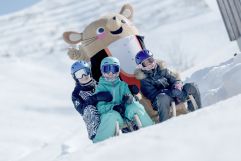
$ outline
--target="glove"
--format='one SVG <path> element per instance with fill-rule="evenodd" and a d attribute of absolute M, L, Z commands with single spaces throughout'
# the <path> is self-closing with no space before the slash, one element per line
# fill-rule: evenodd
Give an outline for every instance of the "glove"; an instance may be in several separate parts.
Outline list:
<path fill-rule="evenodd" d="M 112 101 L 112 96 L 110 92 L 106 91 L 104 92 L 99 92 L 93 95 L 88 97 L 85 101 L 85 106 L 90 105 L 96 106 L 99 101 L 103 101 L 108 102 Z"/>
<path fill-rule="evenodd" d="M 69 48 L 68 51 L 68 53 L 67 53 L 70 59 L 74 60 L 78 60 L 79 59 L 81 54 L 79 50 L 74 48 Z"/>
<path fill-rule="evenodd" d="M 177 97 L 181 95 L 182 93 L 182 91 L 178 89 L 174 88 L 171 90 L 171 96 L 173 97 Z"/>
<path fill-rule="evenodd" d="M 171 93 L 172 95 L 172 97 L 177 98 L 179 100 L 181 101 L 179 102 L 185 102 L 186 101 L 188 97 L 188 93 L 185 91 L 184 90 L 182 91 L 178 89 L 174 89 L 176 88 L 172 89 Z"/>
<path fill-rule="evenodd" d="M 85 105 L 83 106 L 86 106 L 91 105 L 96 106 L 98 102 L 98 100 L 97 100 L 95 95 L 91 95 L 93 96 L 89 96 L 85 101 Z"/>
<path fill-rule="evenodd" d="M 122 103 L 123 105 L 128 104 L 134 103 L 133 102 L 133 96 L 131 94 L 128 94 L 124 95 L 122 99 Z"/>
<path fill-rule="evenodd" d="M 102 91 L 104 92 L 99 92 L 93 95 L 96 99 L 98 101 L 100 101 L 111 102 L 113 98 L 111 93 L 108 91 Z"/>
<path fill-rule="evenodd" d="M 137 95 L 139 92 L 139 88 L 135 85 L 128 85 L 129 90 L 130 90 L 133 95 Z"/>
<path fill-rule="evenodd" d="M 118 104 L 120 105 L 115 105 L 113 108 L 113 110 L 117 111 L 119 114 L 120 112 L 120 114 L 123 118 L 125 114 L 125 106 L 122 104 Z"/>
<path fill-rule="evenodd" d="M 174 88 L 180 90 L 181 92 L 183 88 L 183 84 L 182 81 L 176 81 L 176 82 L 173 87 Z"/>
<path fill-rule="evenodd" d="M 155 81 L 155 86 L 159 87 L 166 88 L 170 85 L 169 84 L 166 78 L 164 77 L 160 78 L 159 79 Z"/>

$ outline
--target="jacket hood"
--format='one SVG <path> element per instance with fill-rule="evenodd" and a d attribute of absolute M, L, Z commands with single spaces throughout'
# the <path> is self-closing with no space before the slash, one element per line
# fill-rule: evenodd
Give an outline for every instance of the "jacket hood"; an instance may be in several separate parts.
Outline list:
<path fill-rule="evenodd" d="M 139 68 L 137 68 L 134 72 L 134 74 L 136 78 L 136 79 L 141 80 L 146 78 L 146 76 L 143 70 Z M 157 65 L 161 68 L 159 69 L 164 69 L 165 67 L 166 66 L 164 61 L 160 60 L 156 60 Z"/>

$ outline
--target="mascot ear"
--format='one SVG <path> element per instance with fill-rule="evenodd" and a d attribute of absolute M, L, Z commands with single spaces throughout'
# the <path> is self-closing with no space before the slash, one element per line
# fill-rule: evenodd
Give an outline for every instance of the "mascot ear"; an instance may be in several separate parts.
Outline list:
<path fill-rule="evenodd" d="M 124 16 L 128 19 L 132 19 L 134 10 L 133 11 L 133 7 L 129 4 L 124 4 L 126 5 L 123 5 L 121 9 L 120 14 Z"/>
<path fill-rule="evenodd" d="M 63 33 L 63 37 L 64 41 L 70 44 L 76 44 L 82 41 L 83 39 L 83 33 L 74 32 L 72 31 L 68 31 L 70 32 L 65 32 Z"/>

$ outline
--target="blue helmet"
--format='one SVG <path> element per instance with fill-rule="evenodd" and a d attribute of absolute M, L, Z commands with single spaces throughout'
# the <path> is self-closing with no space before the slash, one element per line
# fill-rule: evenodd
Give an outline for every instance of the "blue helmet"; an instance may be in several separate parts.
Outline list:
<path fill-rule="evenodd" d="M 144 50 L 139 51 L 136 55 L 135 57 L 135 61 L 137 65 L 141 64 L 143 61 L 150 57 L 153 57 L 152 51 L 151 53 L 149 50 L 144 49 Z"/>
<path fill-rule="evenodd" d="M 83 69 L 84 69 L 86 73 L 91 74 L 91 72 L 90 65 L 85 61 L 79 60 L 81 61 L 76 61 L 71 67 L 71 74 L 73 77 L 74 79 L 75 77 L 75 73 L 80 70 Z"/>

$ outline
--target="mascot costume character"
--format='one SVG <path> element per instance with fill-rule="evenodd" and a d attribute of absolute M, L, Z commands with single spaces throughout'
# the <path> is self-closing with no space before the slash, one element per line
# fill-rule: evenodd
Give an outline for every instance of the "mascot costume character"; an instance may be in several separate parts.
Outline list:
<path fill-rule="evenodd" d="M 140 50 L 145 49 L 145 46 L 143 41 L 144 37 L 139 35 L 137 28 L 132 24 L 131 20 L 133 16 L 133 9 L 130 4 L 126 4 L 122 6 L 120 13 L 111 13 L 91 23 L 86 27 L 82 33 L 71 31 L 64 32 L 63 37 L 66 42 L 71 45 L 78 44 L 78 49 L 74 48 L 69 48 L 68 54 L 70 59 L 77 60 L 83 60 L 91 62 L 91 68 L 93 77 L 97 82 L 101 76 L 100 65 L 102 59 L 108 56 L 113 56 L 119 59 L 121 65 L 120 78 L 128 84 L 131 85 L 135 84 L 140 87 L 139 81 L 135 78 L 134 73 L 136 68 L 135 57 Z"/>

